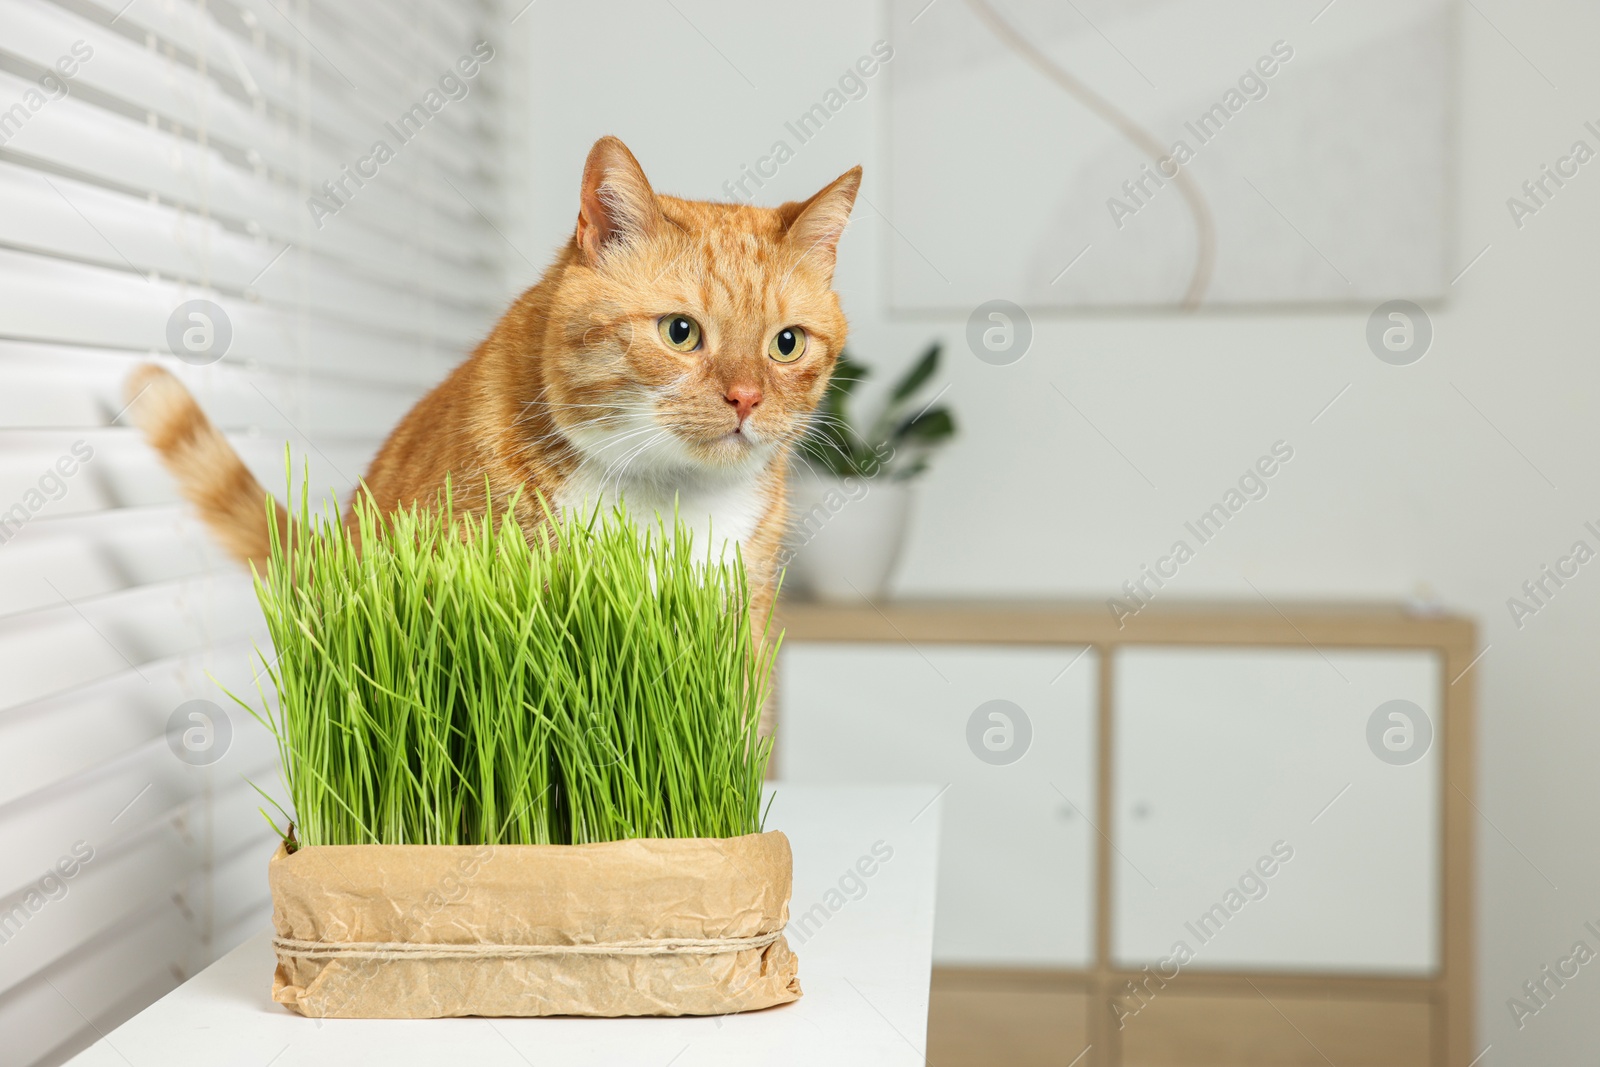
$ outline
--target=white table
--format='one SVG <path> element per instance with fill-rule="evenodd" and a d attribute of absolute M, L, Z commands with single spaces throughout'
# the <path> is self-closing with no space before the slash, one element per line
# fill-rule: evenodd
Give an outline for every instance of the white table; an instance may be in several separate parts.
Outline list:
<path fill-rule="evenodd" d="M 273 958 L 267 930 L 248 941 L 70 1061 L 77 1067 L 306 1067 L 310 1065 L 472 1065 L 476 1067 L 615 1064 L 630 1067 L 695 1067 L 699 1065 L 905 1065 L 924 1064 L 941 792 L 933 787 L 820 787 L 779 784 L 767 826 L 790 836 L 795 864 L 789 940 L 800 958 L 801 1000 L 759 1012 L 713 1018 L 352 1020 L 308 1020 L 270 1001 Z"/>

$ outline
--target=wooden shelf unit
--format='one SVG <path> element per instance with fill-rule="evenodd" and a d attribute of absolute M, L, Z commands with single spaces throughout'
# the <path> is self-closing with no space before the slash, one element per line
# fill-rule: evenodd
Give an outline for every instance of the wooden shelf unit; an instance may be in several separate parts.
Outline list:
<path fill-rule="evenodd" d="M 1473 868 L 1476 627 L 1468 618 L 1383 604 L 1256 603 L 1183 603 L 1150 606 L 1120 626 L 1103 603 L 908 601 L 854 606 L 785 601 L 779 612 L 786 647 L 802 642 L 938 645 L 1090 646 L 1097 651 L 1098 697 L 1094 962 L 1087 970 L 941 968 L 935 987 L 955 1004 L 983 1004 L 986 992 L 1066 990 L 1069 1001 L 1089 1004 L 1082 1031 L 1090 1048 L 1077 1067 L 1167 1067 L 1178 1064 L 1230 1067 L 1327 1062 L 1308 1034 L 1314 1031 L 1342 1053 L 1335 1061 L 1377 1067 L 1468 1067 L 1481 1051 L 1473 1047 Z M 1442 661 L 1438 945 L 1438 972 L 1425 978 L 1343 974 L 1185 970 L 1174 982 L 1174 994 L 1153 1005 L 1162 1013 L 1154 1026 L 1118 1028 L 1111 1004 L 1139 974 L 1112 964 L 1114 731 L 1113 652 L 1138 645 L 1328 649 L 1412 649 L 1433 651 Z M 1283 1021 L 1300 1034 L 1299 1048 L 1282 1046 Z M 783 737 L 783 708 L 779 705 L 777 737 Z"/>

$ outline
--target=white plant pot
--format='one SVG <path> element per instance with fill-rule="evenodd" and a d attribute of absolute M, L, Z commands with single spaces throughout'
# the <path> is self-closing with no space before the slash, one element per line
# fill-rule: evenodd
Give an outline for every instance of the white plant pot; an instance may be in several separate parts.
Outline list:
<path fill-rule="evenodd" d="M 790 558 L 784 583 L 785 590 L 820 600 L 859 603 L 863 596 L 875 601 L 885 595 L 904 543 L 912 494 L 910 484 L 886 479 L 824 477 L 797 470 L 790 478 Z"/>

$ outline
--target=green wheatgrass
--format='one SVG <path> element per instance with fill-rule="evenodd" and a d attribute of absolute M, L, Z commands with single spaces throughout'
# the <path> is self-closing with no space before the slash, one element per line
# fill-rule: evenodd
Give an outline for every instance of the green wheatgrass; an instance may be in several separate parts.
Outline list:
<path fill-rule="evenodd" d="M 305 493 L 284 537 L 275 522 L 271 558 L 255 586 L 277 656 L 263 662 L 276 694 L 276 710 L 250 711 L 276 738 L 292 810 L 289 846 L 344 844 L 569 844 L 639 838 L 732 837 L 762 830 L 760 798 L 771 746 L 757 731 L 777 647 L 753 634 L 744 564 L 699 553 L 680 518 L 640 527 L 620 507 L 582 519 L 555 520 L 529 538 L 507 517 L 457 515 L 452 508 L 403 510 L 381 517 L 361 493 L 354 503 L 360 553 L 336 516 L 313 521 Z"/>

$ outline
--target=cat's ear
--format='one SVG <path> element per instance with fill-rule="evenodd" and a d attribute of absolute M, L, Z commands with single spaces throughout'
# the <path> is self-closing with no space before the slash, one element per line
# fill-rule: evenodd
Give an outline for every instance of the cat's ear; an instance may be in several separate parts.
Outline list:
<path fill-rule="evenodd" d="M 576 237 L 579 249 L 588 265 L 596 266 L 604 249 L 616 242 L 631 242 L 649 236 L 663 219 L 650 183 L 634 156 L 619 139 L 607 135 L 596 142 L 588 155 L 583 174 Z"/>
<path fill-rule="evenodd" d="M 818 264 L 831 277 L 836 260 L 837 244 L 849 219 L 861 183 L 862 167 L 856 166 L 842 175 L 805 202 L 787 204 L 778 210 L 788 216 L 787 237 L 791 245 L 797 248 L 803 256 Z"/>

